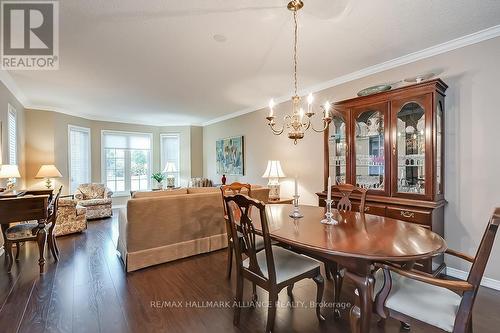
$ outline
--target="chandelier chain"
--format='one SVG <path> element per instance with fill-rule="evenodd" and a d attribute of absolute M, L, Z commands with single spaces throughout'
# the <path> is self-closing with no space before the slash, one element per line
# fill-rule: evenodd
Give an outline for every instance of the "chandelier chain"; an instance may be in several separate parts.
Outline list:
<path fill-rule="evenodd" d="M 297 14 L 296 10 L 293 11 L 294 20 L 294 24 L 295 28 L 294 33 L 294 88 L 295 96 L 298 96 L 297 89 L 298 91 L 297 74 L 297 53 L 298 33 Z"/>

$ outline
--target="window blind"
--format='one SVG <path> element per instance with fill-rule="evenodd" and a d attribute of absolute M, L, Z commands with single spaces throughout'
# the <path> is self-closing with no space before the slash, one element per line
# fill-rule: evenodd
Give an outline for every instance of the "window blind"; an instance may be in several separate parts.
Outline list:
<path fill-rule="evenodd" d="M 9 164 L 18 164 L 17 157 L 17 113 L 14 107 L 9 104 L 8 107 L 8 148 Z"/>
<path fill-rule="evenodd" d="M 90 158 L 90 129 L 81 127 L 69 126 L 69 145 L 70 163 L 69 167 L 70 171 L 70 183 L 71 193 L 74 193 L 79 184 L 90 183 L 91 179 Z"/>

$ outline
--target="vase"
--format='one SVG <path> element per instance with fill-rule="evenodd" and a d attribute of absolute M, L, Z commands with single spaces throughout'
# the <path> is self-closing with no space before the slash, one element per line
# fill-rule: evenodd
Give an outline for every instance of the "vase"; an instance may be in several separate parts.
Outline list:
<path fill-rule="evenodd" d="M 223 174 L 221 181 L 223 185 L 226 185 L 226 181 L 227 181 L 225 174 Z"/>

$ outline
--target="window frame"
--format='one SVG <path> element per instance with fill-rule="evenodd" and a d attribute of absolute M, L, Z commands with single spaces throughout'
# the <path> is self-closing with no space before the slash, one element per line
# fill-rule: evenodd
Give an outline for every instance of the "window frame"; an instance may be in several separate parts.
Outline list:
<path fill-rule="evenodd" d="M 106 160 L 106 156 L 104 144 L 104 138 L 106 134 L 112 134 L 128 136 L 139 135 L 148 136 L 150 141 L 149 158 L 148 162 L 149 166 L 147 176 L 148 184 L 148 188 L 144 190 L 152 190 L 152 180 L 151 180 L 153 165 L 154 142 L 153 137 L 153 133 L 149 132 L 120 131 L 120 130 L 101 130 L 101 144 L 100 148 L 101 158 L 101 182 L 107 186 Z M 125 190 L 123 191 L 113 191 L 113 197 L 121 197 L 130 195 L 131 188 L 126 188 L 129 181 L 131 187 L 131 179 L 130 166 L 131 165 L 127 166 L 127 161 L 130 165 L 131 160 L 130 157 L 130 152 L 132 149 L 126 147 L 125 160 L 125 168 L 124 172 Z"/>
<path fill-rule="evenodd" d="M 164 150 L 163 138 L 168 137 L 174 137 L 174 136 L 178 138 L 179 145 L 178 154 L 178 159 L 179 163 L 177 172 L 175 173 L 176 175 L 176 182 L 175 187 L 179 187 L 181 183 L 181 169 L 182 164 L 181 157 L 181 133 L 179 132 L 163 132 L 165 133 L 160 133 L 160 164 L 161 162 L 160 168 L 162 173 L 166 166 L 166 164 Z"/>
<path fill-rule="evenodd" d="M 9 164 L 19 165 L 18 164 L 18 126 L 17 121 L 18 123 L 17 111 L 9 102 L 8 104 L 7 127 L 7 138 L 8 158 Z M 11 146 L 11 138 L 12 140 L 11 134 L 12 134 L 10 130 L 11 128 L 10 123 L 11 119 L 11 115 L 14 119 L 14 124 L 15 128 L 14 137 L 15 144 L 14 149 L 15 149 L 14 154 L 15 158 L 14 156 L 15 161 L 11 160 L 12 155 Z"/>
<path fill-rule="evenodd" d="M 92 164 L 91 162 L 92 158 L 91 135 L 91 129 L 86 127 L 78 126 L 69 124 L 68 127 L 68 182 L 70 193 L 73 193 L 74 190 L 71 187 L 72 182 L 71 165 L 72 167 L 71 158 L 71 130 L 73 129 L 77 131 L 84 132 L 88 134 L 88 176 L 89 182 L 92 182 Z"/>

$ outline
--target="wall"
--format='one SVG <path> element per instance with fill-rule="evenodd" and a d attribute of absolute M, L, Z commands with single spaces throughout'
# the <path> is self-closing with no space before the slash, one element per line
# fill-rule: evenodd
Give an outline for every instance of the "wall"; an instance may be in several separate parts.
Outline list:
<path fill-rule="evenodd" d="M 179 133 L 181 140 L 181 185 L 186 186 L 191 176 L 191 168 L 193 167 L 198 170 L 202 169 L 202 157 L 194 159 L 194 164 L 191 158 L 191 151 L 192 147 L 201 157 L 201 134 L 195 135 L 196 141 L 191 143 L 191 126 L 183 126 L 161 127 L 89 120 L 50 111 L 34 110 L 26 110 L 26 128 L 30 134 L 26 140 L 27 167 L 26 176 L 27 187 L 32 188 L 44 187 L 44 181 L 34 178 L 41 164 L 55 164 L 64 177 L 56 180 L 56 185 L 63 185 L 64 193 L 68 193 L 69 189 L 68 136 L 68 125 L 73 125 L 90 128 L 91 132 L 91 176 L 93 182 L 101 182 L 101 131 L 107 130 L 148 133 L 153 133 L 153 153 L 152 158 L 153 172 L 161 171 L 165 167 L 160 165 L 160 133 Z M 126 199 L 114 199 L 114 204 L 124 204 Z M 199 132 L 199 128 L 194 129 Z"/>
<path fill-rule="evenodd" d="M 1 135 L 0 140 L 1 144 L 0 151 L 0 166 L 4 160 L 7 165 L 8 163 L 8 121 L 7 123 L 8 115 L 8 104 L 11 104 L 17 110 L 17 124 L 18 138 L 17 142 L 18 146 L 17 148 L 18 156 L 18 166 L 21 176 L 24 176 L 26 171 L 25 166 L 25 152 L 23 148 L 26 136 L 26 130 L 24 125 L 25 121 L 25 113 L 23 105 L 18 101 L 2 82 L 0 82 L 0 123 L 1 121 L 0 131 Z M 25 186 L 23 178 L 20 178 L 16 186 L 21 189 Z M 1 179 L 0 185 L 5 188 L 6 181 Z M 0 247 L 3 246 L 3 236 L 0 236 Z M 0 250 L 3 254 L 3 247 Z"/>
<path fill-rule="evenodd" d="M 318 103 L 328 100 L 337 101 L 356 96 L 356 92 L 366 87 L 386 82 L 395 82 L 414 75 L 431 71 L 441 72 L 440 76 L 449 86 L 446 99 L 445 168 L 445 191 L 448 203 L 445 210 L 445 237 L 449 247 L 474 255 L 494 206 L 500 206 L 500 151 L 497 146 L 500 141 L 500 111 L 498 105 L 498 83 L 500 72 L 498 61 L 500 54 L 500 37 L 466 47 L 327 89 L 314 95 Z M 304 139 L 295 146 L 285 135 L 273 136 L 267 126 L 266 121 L 267 109 L 258 111 L 205 127 L 203 136 L 204 154 L 204 175 L 210 178 L 218 179 L 215 169 L 215 141 L 219 138 L 236 135 L 245 135 L 245 163 L 246 175 L 242 177 L 231 177 L 229 181 L 238 180 L 254 183 L 263 183 L 262 175 L 268 159 L 281 159 L 285 174 L 290 177 L 299 174 L 302 203 L 317 204 L 314 193 L 323 189 L 323 135 L 309 131 Z M 485 276 L 500 280 L 500 241 L 496 242 Z M 289 178 L 282 184 L 282 196 L 289 197 L 294 189 Z M 452 267 L 464 270 L 468 267 L 453 258 L 446 258 L 447 264 Z M 279 117 L 289 110 L 290 106 L 282 104 L 275 109 Z"/>
<path fill-rule="evenodd" d="M 203 127 L 199 126 L 192 126 L 191 129 L 191 173 L 192 177 L 203 177 Z"/>

